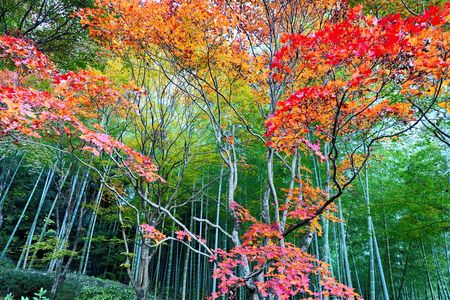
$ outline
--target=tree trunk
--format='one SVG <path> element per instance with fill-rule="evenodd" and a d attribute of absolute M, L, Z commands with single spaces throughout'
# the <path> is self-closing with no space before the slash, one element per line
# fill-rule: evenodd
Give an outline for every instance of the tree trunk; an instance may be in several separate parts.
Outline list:
<path fill-rule="evenodd" d="M 363 293 L 362 287 L 361 287 L 359 278 L 358 273 L 358 269 L 357 269 L 355 261 L 353 256 L 352 255 L 352 260 L 355 272 L 356 280 L 358 288 L 358 291 L 361 296 Z"/>
<path fill-rule="evenodd" d="M 66 220 L 69 218 L 68 214 L 72 215 L 69 220 L 64 227 L 61 228 L 60 236 L 59 234 L 58 239 L 58 244 L 55 250 L 55 254 L 65 250 L 67 246 L 68 241 L 77 215 L 83 199 L 88 181 L 88 177 L 89 173 L 86 172 L 80 187 L 75 201 L 73 210 L 67 209 L 65 218 Z M 57 263 L 60 258 L 54 258 L 50 263 L 49 267 L 48 272 L 52 272 L 55 268 Z"/>
<path fill-rule="evenodd" d="M 368 237 L 369 257 L 369 300 L 376 300 L 376 292 L 375 271 L 374 248 L 374 243 L 373 236 L 374 232 L 372 229 L 372 219 L 370 209 L 369 187 L 367 165 L 365 168 L 365 185 L 362 181 L 360 174 L 359 178 L 362 190 L 364 195 L 367 212 L 367 221 L 368 231 L 369 239 Z"/>
<path fill-rule="evenodd" d="M 38 243 L 42 241 L 46 232 L 47 227 L 49 223 L 55 207 L 59 198 L 61 197 L 62 190 L 65 182 L 70 172 L 70 168 L 63 176 L 60 181 L 58 188 L 57 193 L 53 201 L 50 209 L 47 215 L 42 229 L 38 240 Z M 37 248 L 33 253 L 30 263 L 28 268 L 31 269 L 33 265 L 37 252 Z"/>
<path fill-rule="evenodd" d="M 343 222 L 339 222 L 340 232 L 340 236 L 342 248 L 343 263 L 345 272 L 346 284 L 351 288 L 353 287 L 352 282 L 350 267 L 350 265 L 348 257 L 348 252 L 346 242 L 346 232 L 345 227 Z M 343 217 L 341 201 L 339 198 L 338 202 L 339 218 L 343 221 Z"/>
<path fill-rule="evenodd" d="M 25 246 L 26 250 L 23 262 L 23 269 L 25 270 L 27 265 L 29 253 L 31 247 L 34 234 L 40 215 L 43 205 L 47 196 L 48 191 L 50 186 L 52 182 L 55 171 L 53 167 L 49 172 L 46 179 L 39 204 L 31 227 L 29 232 Z"/>
<path fill-rule="evenodd" d="M 170 244 L 168 256 L 169 261 L 168 264 L 167 272 L 166 289 L 165 287 L 166 293 L 166 300 L 169 300 L 170 296 L 170 291 L 172 287 L 172 275 L 173 259 L 173 255 L 174 241 L 172 240 L 171 239 Z M 174 232 L 172 229 L 171 233 L 171 237 L 174 238 Z M 174 214 L 176 214 L 176 210 L 175 209 Z"/>
<path fill-rule="evenodd" d="M 1 195 L 0 202 L 0 229 L 2 228 L 3 222 L 3 206 L 6 199 L 6 197 L 8 193 L 16 175 L 23 161 L 25 155 L 22 155 L 22 156 L 14 171 L 14 172 L 9 180 L 7 185 L 6 188 L 2 189 L 0 195 Z M 7 177 L 4 178 L 7 179 Z"/>
<path fill-rule="evenodd" d="M 92 241 L 93 236 L 96 224 L 97 217 L 98 213 L 97 212 L 100 206 L 100 203 L 102 198 L 104 185 L 103 182 L 100 185 L 96 198 L 94 210 L 89 224 L 87 236 L 87 240 L 85 242 L 83 249 L 83 253 L 82 258 L 80 264 L 80 270 L 82 275 L 86 274 L 87 267 L 88 265 L 90 252 Z"/>
<path fill-rule="evenodd" d="M 424 264 L 427 281 L 430 293 L 430 296 L 432 300 L 436 300 L 435 295 L 429 271 L 428 264 L 426 257 L 425 249 L 423 241 L 423 239 L 420 239 L 421 249 L 422 259 Z"/>
<path fill-rule="evenodd" d="M 321 272 L 319 271 L 317 275 L 318 276 L 317 281 L 317 291 L 320 296 L 319 295 L 319 299 L 323 299 L 322 291 L 321 278 Z M 316 234 L 314 234 L 315 248 L 316 259 L 320 261 L 321 259 L 319 251 L 318 235 Z"/>
<path fill-rule="evenodd" d="M 384 210 L 384 224 L 385 236 L 387 253 L 388 263 L 388 271 L 390 284 L 391 294 L 393 300 L 396 300 L 396 295 L 394 283 L 392 267 L 391 259 L 390 244 L 389 237 L 387 229 L 387 225 L 386 214 Z"/>
<path fill-rule="evenodd" d="M 384 273 L 382 264 L 381 257 L 378 246 L 376 237 L 376 233 L 374 228 L 372 219 L 369 220 L 372 222 L 371 226 L 373 233 L 373 238 L 374 246 L 377 262 L 380 277 L 381 281 L 381 284 L 383 292 L 383 296 L 385 300 L 389 300 L 389 295 L 387 286 Z"/>
<path fill-rule="evenodd" d="M 371 224 L 370 219 L 368 219 L 368 223 L 369 239 L 368 243 L 369 247 L 369 283 L 370 281 L 369 287 L 370 285 L 369 291 L 370 295 L 369 299 L 372 300 L 376 300 L 375 279 L 375 263 L 374 259 L 373 238 L 373 232 L 371 229 Z"/>
<path fill-rule="evenodd" d="M 159 247 L 158 252 L 156 268 L 155 280 L 154 287 L 154 296 L 152 296 L 156 299 L 158 292 L 159 287 L 160 277 L 161 261 L 162 247 Z"/>
<path fill-rule="evenodd" d="M 143 238 L 142 240 L 140 261 L 138 271 L 138 275 L 137 280 L 134 281 L 133 287 L 135 290 L 136 295 L 138 300 L 145 300 L 148 292 L 149 286 L 149 264 L 150 260 L 154 253 L 154 250 L 151 251 L 150 247 L 146 242 L 147 239 Z"/>
<path fill-rule="evenodd" d="M 202 264 L 202 255 L 198 254 L 197 257 L 197 299 L 201 299 L 202 297 L 202 274 L 201 270 Z M 202 196 L 200 199 L 200 219 L 203 219 L 203 202 L 204 200 Z M 201 236 L 202 238 L 203 230 L 202 232 L 203 226 L 203 222 L 199 222 L 199 236 Z M 201 246 L 199 243 L 198 248 L 199 253 L 201 250 Z M 202 184 L 202 190 L 203 188 L 203 182 Z"/>
<path fill-rule="evenodd" d="M 409 260 L 410 249 L 412 244 L 412 242 L 411 242 L 408 247 L 404 265 L 402 273 L 402 275 L 398 291 L 397 299 L 401 299 L 405 279 Z"/>
<path fill-rule="evenodd" d="M 219 180 L 219 184 L 217 200 L 216 215 L 216 220 L 215 225 L 217 226 L 215 229 L 215 234 L 214 249 L 216 250 L 218 249 L 219 237 L 219 232 L 218 225 L 219 227 L 220 209 L 221 199 L 222 187 L 223 169 L 223 165 L 221 168 Z M 212 292 L 216 292 L 217 290 L 217 279 L 213 277 L 213 281 Z M 216 262 L 214 262 L 214 272 L 217 266 Z"/>
<path fill-rule="evenodd" d="M 78 182 L 79 172 L 79 167 L 75 175 L 73 175 L 70 184 L 70 190 L 68 199 L 66 201 L 66 205 L 64 215 L 62 222 L 59 219 L 59 211 L 57 208 L 56 212 L 57 216 L 56 220 L 57 224 L 57 242 L 54 248 L 53 252 L 56 253 L 58 252 L 61 242 L 66 233 L 67 224 L 69 216 L 72 210 L 73 202 L 73 197 L 75 193 Z M 47 273 L 53 272 L 57 262 L 56 259 L 52 259 L 49 264 L 47 271 Z"/>
<path fill-rule="evenodd" d="M 448 283 L 445 277 L 445 274 L 442 274 L 442 270 L 440 266 L 439 257 L 439 255 L 433 246 L 432 250 L 433 264 L 436 271 L 437 283 L 440 290 L 439 300 L 440 299 L 450 299 L 450 293 L 448 287 Z"/>
<path fill-rule="evenodd" d="M 185 257 L 183 272 L 183 280 L 182 287 L 181 300 L 186 300 L 187 294 L 187 285 L 188 271 L 188 267 L 190 267 L 190 274 L 192 274 L 192 256 L 193 256 L 191 252 L 187 247 Z M 192 233 L 193 227 L 194 206 L 194 205 L 192 203 L 190 214 L 189 229 Z M 191 256 L 191 259 L 188 258 Z M 189 261 L 191 261 L 190 265 Z"/>
<path fill-rule="evenodd" d="M 3 257 L 7 254 L 8 249 L 11 244 L 16 233 L 24 217 L 28 207 L 32 199 L 38 185 L 41 177 L 43 173 L 44 169 L 41 169 L 41 171 L 36 181 L 31 193 L 19 218 L 2 252 L 1 256 Z"/>
<path fill-rule="evenodd" d="M 337 225 L 333 224 L 333 228 L 334 244 L 334 248 L 336 255 L 336 271 L 335 275 L 340 283 L 341 282 L 342 282 L 341 276 L 340 257 L 340 250 L 339 252 L 340 246 L 339 236 L 337 233 L 336 226 Z"/>

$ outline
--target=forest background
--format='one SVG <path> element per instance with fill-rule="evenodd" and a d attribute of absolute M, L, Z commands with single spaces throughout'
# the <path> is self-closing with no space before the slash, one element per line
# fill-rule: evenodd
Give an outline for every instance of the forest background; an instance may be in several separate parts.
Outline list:
<path fill-rule="evenodd" d="M 0 0 L 0 297 L 48 297 L 54 299 L 235 299 L 385 299 L 450 299 L 449 209 L 449 109 L 448 94 L 450 5 L 444 1 L 265 1 L 215 1 Z"/>

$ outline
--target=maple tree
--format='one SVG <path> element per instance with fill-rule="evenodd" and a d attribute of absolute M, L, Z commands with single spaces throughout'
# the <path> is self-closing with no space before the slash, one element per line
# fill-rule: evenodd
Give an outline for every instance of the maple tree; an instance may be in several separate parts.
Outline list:
<path fill-rule="evenodd" d="M 139 60 L 158 67 L 183 90 L 205 111 L 212 124 L 221 156 L 230 169 L 228 207 L 234 223 L 232 238 L 235 247 L 228 251 L 219 251 L 218 259 L 223 258 L 224 262 L 218 264 L 215 277 L 221 279 L 220 293 L 232 295 L 236 286 L 247 286 L 255 299 L 271 294 L 279 296 L 309 292 L 305 275 L 314 261 L 303 250 L 284 241 L 289 234 L 302 227 L 308 232 L 319 232 L 318 216 L 323 214 L 332 221 L 333 203 L 353 181 L 367 162 L 373 144 L 377 141 L 404 133 L 418 124 L 430 109 L 446 108 L 441 96 L 443 86 L 447 86 L 448 60 L 448 32 L 444 29 L 448 22 L 449 6 L 430 8 L 421 15 L 405 18 L 395 14 L 380 18 L 363 14 L 361 7 L 351 9 L 342 1 L 310 2 L 297 12 L 301 0 L 285 5 L 275 2 L 255 1 L 115 1 L 97 1 L 97 8 L 82 10 L 79 15 L 83 23 L 89 25 L 90 35 L 117 56 L 122 57 L 129 51 Z M 260 95 L 260 103 L 270 103 L 266 117 L 268 156 L 269 185 L 274 201 L 276 224 L 269 221 L 270 212 L 265 212 L 265 222 L 261 223 L 250 217 L 242 219 L 246 212 L 235 202 L 234 195 L 237 184 L 236 136 L 235 123 L 242 123 L 252 135 L 263 140 L 234 106 L 237 87 L 245 83 L 255 87 L 254 95 Z M 298 151 L 311 152 L 327 165 L 330 178 L 327 189 L 315 188 L 308 182 L 295 179 L 295 169 L 284 205 L 279 205 L 273 181 L 273 158 L 275 150 L 291 154 L 294 166 Z M 329 281 L 323 283 L 322 294 L 332 293 L 339 296 L 358 297 L 349 289 Z M 283 258 L 303 261 L 304 273 L 294 274 L 287 263 L 283 265 Z M 247 233 L 239 237 L 243 220 L 255 223 Z M 302 23 L 286 17 L 297 13 L 306 15 Z M 328 274 L 323 264 L 312 273 Z M 235 274 L 236 266 L 242 266 L 244 275 L 240 277 Z M 304 289 L 289 285 L 293 281 L 305 284 Z M 177 233 L 178 239 L 183 240 L 186 233 Z M 278 41 L 281 30 L 288 33 Z M 391 94 L 399 94 L 395 99 L 389 99 Z M 267 85 L 271 95 L 267 101 Z M 270 75 L 265 66 L 272 67 Z M 255 17 L 264 14 L 268 19 Z M 226 114 L 219 109 L 230 109 Z M 297 91 L 288 97 L 291 89 Z"/>
<path fill-rule="evenodd" d="M 299 3 L 287 7 L 263 2 L 230 1 L 166 1 L 118 1 L 100 0 L 95 8 L 82 10 L 77 14 L 89 28 L 91 36 L 117 57 L 126 57 L 131 49 L 132 59 L 144 61 L 161 69 L 166 77 L 205 112 L 212 125 L 220 155 L 229 168 L 228 208 L 233 221 L 233 231 L 230 236 L 235 246 L 229 250 L 209 249 L 205 240 L 193 233 L 171 213 L 171 209 L 149 199 L 144 189 L 137 189 L 144 203 L 170 217 L 182 230 L 176 232 L 176 239 L 182 242 L 196 240 L 217 265 L 214 276 L 220 280 L 219 291 L 211 296 L 216 299 L 220 294 L 234 297 L 236 288 L 246 286 L 254 300 L 276 294 L 280 298 L 298 295 L 359 297 L 352 289 L 336 282 L 326 264 L 307 254 L 306 249 L 289 242 L 285 239 L 298 228 L 306 234 L 322 232 L 317 218 L 322 215 L 329 221 L 341 221 L 332 216 L 336 209 L 333 203 L 352 182 L 367 162 L 373 144 L 378 140 L 396 136 L 416 126 L 430 109 L 446 109 L 446 102 L 442 101 L 442 90 L 448 83 L 448 31 L 449 6 L 430 8 L 421 15 L 404 18 L 399 15 L 390 15 L 380 18 L 363 14 L 361 7 L 349 9 L 343 1 L 313 2 L 304 8 L 310 18 L 299 24 L 281 24 L 278 32 L 292 26 L 298 28 L 283 36 L 279 45 L 272 26 L 264 26 L 264 20 L 254 17 L 263 12 L 292 14 Z M 151 159 L 107 134 L 101 124 L 100 117 L 113 113 L 122 116 L 135 107 L 126 97 L 127 93 L 139 96 L 140 90 L 130 86 L 116 89 L 111 81 L 90 71 L 60 73 L 50 60 L 27 41 L 3 35 L 0 40 L 0 54 L 3 61 L 0 120 L 2 138 L 20 142 L 25 139 L 51 138 L 55 135 L 78 140 L 80 148 L 97 156 L 105 152 L 119 169 L 140 186 L 137 176 L 151 182 L 161 179 Z M 261 223 L 235 201 L 238 171 L 236 128 L 240 122 L 252 136 L 265 142 L 268 149 L 269 188 L 273 198 L 275 222 L 271 221 L 269 210 Z M 258 105 L 270 104 L 264 114 L 267 140 L 250 127 L 244 115 L 236 109 L 237 95 L 244 85 L 253 85 L 252 93 L 263 98 Z M 330 179 L 326 187 L 314 187 L 310 181 L 296 178 L 297 155 L 301 152 L 310 153 L 327 166 Z M 272 176 L 275 151 L 292 157 L 291 181 L 284 204 L 279 203 Z M 140 226 L 145 238 L 155 242 L 155 247 L 170 238 L 159 231 L 154 223 Z M 144 298 L 149 280 L 145 277 L 135 286 Z M 311 289 L 311 274 L 321 277 L 319 292 Z M 267 85 L 273 93 L 268 101 L 263 91 Z M 149 249 L 142 258 L 148 266 Z M 388 97 L 393 94 L 399 94 L 394 100 Z M 237 269 L 244 269 L 241 276 Z M 296 90 L 291 96 L 289 90 Z"/>
<path fill-rule="evenodd" d="M 442 8 L 432 7 L 420 16 L 402 19 L 399 15 L 389 15 L 378 20 L 376 17 L 362 15 L 360 7 L 352 9 L 344 22 L 330 25 L 310 36 L 300 35 L 292 35 L 285 38 L 286 44 L 279 53 L 273 67 L 287 76 L 298 71 L 289 67 L 294 59 L 300 76 L 305 71 L 311 70 L 316 74 L 323 74 L 321 85 L 304 87 L 282 102 L 273 116 L 267 121 L 269 144 L 284 151 L 303 145 L 318 152 L 320 143 L 331 143 L 333 149 L 326 155 L 336 166 L 339 153 L 344 153 L 353 169 L 353 179 L 367 159 L 373 143 L 381 139 L 395 136 L 415 126 L 431 108 L 436 108 L 444 100 L 441 96 L 443 86 L 448 85 L 448 33 L 445 29 L 449 16 L 449 4 Z M 337 145 L 339 139 L 359 141 L 354 147 L 338 150 Z M 351 182 L 342 183 L 338 182 L 336 168 L 333 173 L 335 187 L 339 192 Z M 401 94 L 400 99 L 390 100 L 387 95 L 394 93 Z M 304 78 L 305 81 L 314 84 L 318 76 Z M 358 153 L 362 148 L 366 153 L 363 160 L 359 159 Z M 314 136 L 315 145 L 309 140 Z M 325 205 L 330 204 L 330 199 Z"/>
<path fill-rule="evenodd" d="M 135 150 L 108 134 L 104 121 L 112 116 L 121 117 L 138 114 L 138 109 L 127 97 L 140 95 L 141 91 L 131 84 L 117 89 L 110 80 L 91 71 L 68 72 L 64 73 L 59 72 L 55 65 L 29 41 L 3 35 L 0 39 L 0 55 L 5 65 L 1 71 L 2 77 L 0 88 L 0 138 L 5 141 L 10 140 L 15 143 L 36 143 L 76 157 L 79 162 L 90 169 L 100 177 L 101 182 L 120 198 L 124 192 L 120 184 L 111 180 L 93 164 L 81 158 L 84 152 L 96 156 L 105 155 L 116 166 L 117 174 L 125 175 L 131 183 L 164 181 L 157 173 L 157 168 L 149 157 Z M 58 273 L 52 291 L 52 298 L 56 296 L 56 291 L 64 276 Z M 58 140 L 59 147 L 53 146 L 48 142 Z M 62 140 L 69 144 L 71 148 L 63 148 Z M 44 137 L 45 143 L 39 142 Z"/>
<path fill-rule="evenodd" d="M 2 77 L 0 97 L 2 105 L 0 112 L 1 135 L 2 139 L 11 138 L 19 142 L 25 137 L 39 138 L 45 135 L 66 135 L 70 137 L 78 135 L 80 140 L 84 142 L 83 149 L 92 153 L 97 156 L 103 151 L 111 156 L 118 155 L 117 161 L 122 169 L 127 169 L 150 181 L 157 180 L 156 169 L 150 159 L 103 132 L 100 124 L 93 122 L 100 112 L 107 110 L 119 111 L 127 103 L 124 97 L 112 85 L 106 78 L 87 71 L 60 73 L 49 59 L 35 48 L 33 44 L 27 41 L 8 36 L 1 36 L 0 41 L 0 56 L 3 60 L 6 68 L 2 70 Z M 36 78 L 48 82 L 50 86 L 46 91 L 34 87 Z M 91 109 L 93 105 L 97 110 Z"/>

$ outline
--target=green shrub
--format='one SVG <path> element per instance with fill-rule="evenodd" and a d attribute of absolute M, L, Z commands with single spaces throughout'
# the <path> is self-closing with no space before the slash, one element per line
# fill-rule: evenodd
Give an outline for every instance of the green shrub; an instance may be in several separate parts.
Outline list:
<path fill-rule="evenodd" d="M 80 299 L 98 299 L 96 300 L 107 299 L 130 300 L 134 299 L 134 293 L 132 289 L 125 285 L 120 283 L 108 280 L 104 280 L 93 277 L 85 276 L 78 276 L 75 274 L 68 274 L 64 284 L 58 289 L 57 300 L 73 300 L 77 297 L 77 293 L 80 292 Z M 53 276 L 37 271 L 26 271 L 0 267 L 0 297 L 12 293 L 15 299 L 20 299 L 21 296 L 32 299 L 35 295 L 36 291 L 43 289 L 50 291 L 53 283 Z"/>
<path fill-rule="evenodd" d="M 41 288 L 48 290 L 50 290 L 52 285 L 52 277 L 41 273 L 33 272 L 28 272 L 19 270 L 0 268 L 0 291 L 2 295 L 5 295 L 11 293 L 16 297 L 20 296 L 29 297 L 33 297 L 35 292 Z"/>
<path fill-rule="evenodd" d="M 0 255 L 0 269 L 4 268 L 7 269 L 11 269 L 15 267 L 15 264 L 10 259 L 6 257 L 1 257 Z"/>
<path fill-rule="evenodd" d="M 135 299 L 135 294 L 133 289 L 128 287 L 110 286 L 108 287 L 84 287 L 76 299 L 77 300 L 131 300 Z"/>

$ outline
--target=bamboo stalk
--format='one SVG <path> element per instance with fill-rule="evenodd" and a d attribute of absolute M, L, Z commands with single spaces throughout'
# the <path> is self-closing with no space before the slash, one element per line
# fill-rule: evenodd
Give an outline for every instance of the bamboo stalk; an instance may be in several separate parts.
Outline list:
<path fill-rule="evenodd" d="M 16 233 L 24 217 L 28 207 L 30 203 L 38 185 L 41 177 L 43 173 L 44 169 L 41 169 L 41 171 L 30 194 L 22 212 L 10 236 L 2 252 L 1 257 L 5 256 L 8 250 L 8 249 L 11 244 Z"/>

